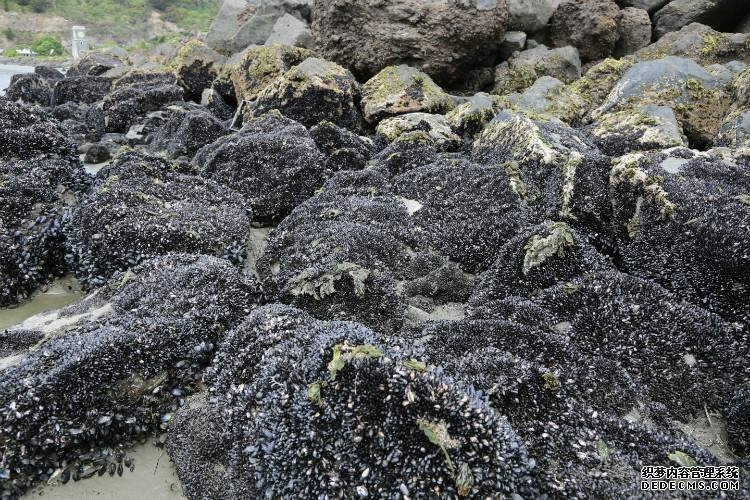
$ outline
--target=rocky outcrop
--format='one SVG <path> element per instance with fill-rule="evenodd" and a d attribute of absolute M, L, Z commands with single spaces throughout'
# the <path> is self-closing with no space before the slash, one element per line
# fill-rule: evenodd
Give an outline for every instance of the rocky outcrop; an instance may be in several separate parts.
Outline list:
<path fill-rule="evenodd" d="M 389 65 L 407 64 L 418 67 L 440 82 L 456 82 L 462 78 L 466 70 L 479 66 L 482 60 L 491 57 L 496 45 L 500 43 L 509 19 L 508 9 L 504 0 L 475 0 L 459 3 L 450 3 L 432 0 L 428 2 L 409 0 L 405 2 L 388 0 L 383 4 L 370 4 L 352 0 L 316 1 L 313 29 L 318 49 L 323 57 L 331 59 L 348 68 L 360 78 L 367 79 Z"/>
<path fill-rule="evenodd" d="M 605 58 L 613 52 L 618 38 L 618 25 L 621 15 L 617 4 L 612 0 L 563 0 L 555 12 L 550 22 L 549 35 L 552 44 L 557 47 L 572 45 L 578 49 L 583 62 Z"/>

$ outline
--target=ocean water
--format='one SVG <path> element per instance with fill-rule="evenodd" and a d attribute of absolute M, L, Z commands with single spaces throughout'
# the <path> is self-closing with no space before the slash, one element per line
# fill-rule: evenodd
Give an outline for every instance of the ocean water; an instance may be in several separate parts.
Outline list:
<path fill-rule="evenodd" d="M 34 67 L 28 66 L 8 65 L 0 64 L 0 94 L 3 94 L 6 88 L 9 86 L 12 75 L 18 74 L 29 73 L 34 71 Z"/>

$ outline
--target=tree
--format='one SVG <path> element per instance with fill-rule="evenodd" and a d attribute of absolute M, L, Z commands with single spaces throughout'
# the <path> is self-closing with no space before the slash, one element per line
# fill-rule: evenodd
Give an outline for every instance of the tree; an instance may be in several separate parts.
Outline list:
<path fill-rule="evenodd" d="M 64 49 L 60 41 L 50 35 L 46 35 L 36 40 L 32 46 L 32 50 L 40 55 L 48 56 L 49 55 L 60 55 L 64 54 Z"/>

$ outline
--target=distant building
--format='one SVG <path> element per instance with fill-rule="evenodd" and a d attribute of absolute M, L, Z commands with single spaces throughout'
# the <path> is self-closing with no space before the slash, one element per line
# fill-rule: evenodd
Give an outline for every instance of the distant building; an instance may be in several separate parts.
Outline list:
<path fill-rule="evenodd" d="M 16 51 L 18 55 L 29 57 L 38 55 L 37 53 L 29 49 L 20 49 Z"/>
<path fill-rule="evenodd" d="M 82 26 L 74 26 L 72 29 L 73 34 L 72 53 L 74 59 L 79 59 L 83 54 L 89 50 L 89 46 L 86 37 L 86 28 Z"/>

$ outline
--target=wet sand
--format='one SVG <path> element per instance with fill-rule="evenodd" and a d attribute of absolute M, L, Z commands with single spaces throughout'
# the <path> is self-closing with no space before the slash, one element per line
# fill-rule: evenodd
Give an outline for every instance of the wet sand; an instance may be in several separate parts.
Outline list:
<path fill-rule="evenodd" d="M 97 476 L 76 482 L 71 480 L 66 484 L 55 483 L 38 486 L 24 495 L 21 499 L 28 500 L 34 499 L 71 500 L 169 500 L 185 498 L 182 491 L 172 463 L 166 453 L 155 446 L 150 443 L 137 446 L 128 452 L 128 456 L 134 460 L 134 468 L 133 472 L 126 469 L 122 477 Z"/>
<path fill-rule="evenodd" d="M 31 298 L 20 305 L 10 308 L 0 309 L 0 331 L 16 325 L 37 314 L 62 308 L 78 300 L 84 296 L 79 283 L 71 276 L 66 276 L 53 282 L 42 290 L 35 292 Z"/>

